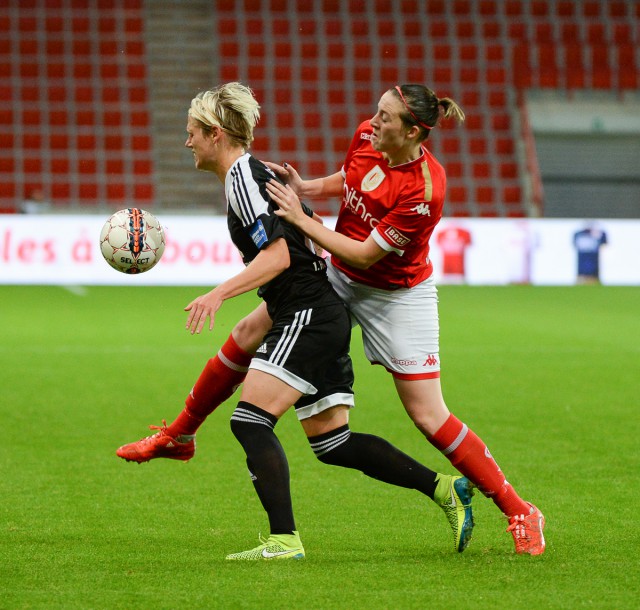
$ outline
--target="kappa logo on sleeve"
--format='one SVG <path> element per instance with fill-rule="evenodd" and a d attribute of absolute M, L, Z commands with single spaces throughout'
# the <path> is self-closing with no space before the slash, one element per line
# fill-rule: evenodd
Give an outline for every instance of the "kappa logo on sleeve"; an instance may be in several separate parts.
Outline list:
<path fill-rule="evenodd" d="M 430 211 L 429 204 L 425 203 L 420 203 L 411 209 L 411 211 L 413 211 L 417 213 L 422 215 L 431 216 Z"/>
<path fill-rule="evenodd" d="M 407 245 L 411 240 L 407 237 L 398 231 L 393 227 L 389 227 L 384 232 L 385 236 L 389 238 L 393 243 L 399 247 L 403 247 Z"/>
<path fill-rule="evenodd" d="M 262 222 L 259 218 L 250 229 L 250 234 L 251 238 L 258 249 L 260 249 L 268 240 L 267 234 Z"/>

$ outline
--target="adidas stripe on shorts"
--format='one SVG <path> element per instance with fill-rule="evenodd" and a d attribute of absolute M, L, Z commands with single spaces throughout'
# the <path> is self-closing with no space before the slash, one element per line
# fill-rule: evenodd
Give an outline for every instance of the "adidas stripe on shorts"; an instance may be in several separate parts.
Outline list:
<path fill-rule="evenodd" d="M 336 301 L 335 303 L 293 311 L 281 312 L 277 315 L 272 327 L 257 350 L 249 367 L 268 373 L 280 379 L 304 394 L 294 406 L 299 419 L 305 419 L 336 405 L 354 406 L 353 389 L 354 376 L 349 350 L 351 324 L 348 312 L 344 304 Z"/>

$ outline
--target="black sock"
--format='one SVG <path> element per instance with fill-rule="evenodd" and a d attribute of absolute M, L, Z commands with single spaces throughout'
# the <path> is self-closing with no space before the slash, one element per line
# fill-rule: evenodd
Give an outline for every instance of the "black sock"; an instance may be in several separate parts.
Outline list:
<path fill-rule="evenodd" d="M 242 446 L 247 456 L 247 463 L 255 489 L 269 519 L 271 534 L 292 534 L 295 528 L 290 491 L 289 467 L 285 453 L 273 429 L 278 421 L 276 417 L 248 402 L 240 401 L 231 418 L 231 430 Z"/>
<path fill-rule="evenodd" d="M 350 432 L 348 424 L 327 433 L 308 438 L 316 457 L 324 463 L 343 467 L 356 469 L 373 478 L 390 484 L 419 491 L 433 499 L 436 486 L 437 473 L 430 470 L 383 439 L 373 435 Z"/>

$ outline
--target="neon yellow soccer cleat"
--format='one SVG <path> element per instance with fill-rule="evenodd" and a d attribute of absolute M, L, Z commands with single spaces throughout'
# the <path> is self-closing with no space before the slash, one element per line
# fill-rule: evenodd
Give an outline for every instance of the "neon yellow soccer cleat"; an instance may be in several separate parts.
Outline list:
<path fill-rule="evenodd" d="M 434 497 L 436 504 L 442 508 L 448 520 L 453 532 L 455 551 L 463 552 L 471 540 L 474 524 L 472 512 L 471 501 L 473 494 L 473 485 L 470 480 L 465 477 L 439 474 L 438 483 Z"/>
<path fill-rule="evenodd" d="M 226 560 L 247 560 L 251 561 L 258 560 L 293 559 L 301 559 L 305 557 L 305 552 L 298 533 L 296 530 L 292 535 L 280 534 L 282 535 L 271 535 L 265 540 L 261 535 L 259 538 L 262 544 L 253 549 L 227 555 Z"/>

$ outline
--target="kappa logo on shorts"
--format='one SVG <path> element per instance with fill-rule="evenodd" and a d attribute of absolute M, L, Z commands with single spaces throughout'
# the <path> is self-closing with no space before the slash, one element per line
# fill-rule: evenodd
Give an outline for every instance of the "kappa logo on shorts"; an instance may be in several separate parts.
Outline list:
<path fill-rule="evenodd" d="M 417 361 L 412 359 L 403 359 L 392 356 L 391 358 L 391 362 L 396 365 L 403 366 L 415 366 L 417 365 Z"/>
<path fill-rule="evenodd" d="M 438 364 L 438 360 L 436 356 L 432 354 L 430 354 L 425 361 L 423 365 L 424 366 L 428 366 L 432 367 L 437 365 Z"/>
<path fill-rule="evenodd" d="M 386 176 L 380 166 L 376 165 L 363 177 L 361 184 L 361 190 L 364 192 L 370 192 L 376 189 L 384 180 Z"/>

